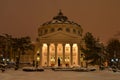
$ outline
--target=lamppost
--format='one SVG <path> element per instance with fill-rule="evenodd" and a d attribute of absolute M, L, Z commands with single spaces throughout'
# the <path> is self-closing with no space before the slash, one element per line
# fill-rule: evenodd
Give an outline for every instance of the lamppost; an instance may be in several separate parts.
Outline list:
<path fill-rule="evenodd" d="M 115 51 L 112 59 L 111 60 L 113 66 L 116 66 L 117 69 L 119 66 L 119 59 L 116 54 L 118 53 Z"/>
<path fill-rule="evenodd" d="M 16 71 L 19 67 L 19 59 L 17 55 L 16 58 L 16 64 L 15 69 Z"/>
<path fill-rule="evenodd" d="M 37 59 L 36 64 L 36 68 L 38 68 L 39 63 L 40 59 L 40 55 L 41 54 L 37 53 Z"/>
<path fill-rule="evenodd" d="M 119 59 L 117 58 L 112 58 L 111 61 L 113 66 L 116 66 L 118 69 L 119 64 L 118 66 L 119 63 Z"/>
<path fill-rule="evenodd" d="M 0 56 L 0 64 L 4 64 L 5 62 L 5 60 L 2 54 Z"/>
<path fill-rule="evenodd" d="M 0 58 L 0 62 L 4 61 L 3 60 L 3 55 L 1 53 Z"/>
<path fill-rule="evenodd" d="M 119 68 L 119 59 L 117 58 L 115 59 L 117 68 Z"/>

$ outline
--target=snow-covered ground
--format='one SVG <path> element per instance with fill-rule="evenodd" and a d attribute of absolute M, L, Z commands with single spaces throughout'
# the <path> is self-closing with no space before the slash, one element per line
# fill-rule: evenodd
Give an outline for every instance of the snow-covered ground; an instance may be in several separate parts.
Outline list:
<path fill-rule="evenodd" d="M 46 70 L 43 72 L 25 72 L 21 70 L 16 70 L 18 71 L 12 70 L 6 70 L 4 73 L 0 72 L 0 80 L 120 80 L 120 72 L 114 72 L 106 70 L 102 71 L 85 72 L 80 72 L 64 71 L 58 71 Z"/>

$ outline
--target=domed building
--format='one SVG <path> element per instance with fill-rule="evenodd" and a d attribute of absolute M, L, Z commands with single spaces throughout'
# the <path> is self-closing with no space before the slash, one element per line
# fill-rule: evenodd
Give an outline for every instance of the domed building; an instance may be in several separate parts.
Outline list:
<path fill-rule="evenodd" d="M 82 29 L 80 25 L 74 22 L 69 20 L 67 16 L 64 16 L 62 12 L 60 10 L 58 14 L 56 15 L 58 16 L 53 17 L 53 19 L 52 20 L 42 24 L 38 29 L 38 34 L 37 45 L 35 58 L 38 62 L 39 60 L 39 66 L 76 66 L 81 65 L 80 59 L 82 52 L 80 51 L 80 47 L 82 44 Z"/>

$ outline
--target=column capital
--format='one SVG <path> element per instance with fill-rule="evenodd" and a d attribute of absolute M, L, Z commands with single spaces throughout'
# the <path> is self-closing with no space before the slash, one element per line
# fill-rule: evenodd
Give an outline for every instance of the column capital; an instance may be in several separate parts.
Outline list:
<path fill-rule="evenodd" d="M 73 45 L 73 43 L 70 43 L 71 48 Z"/>
<path fill-rule="evenodd" d="M 47 43 L 48 46 L 50 46 L 50 43 Z"/>
<path fill-rule="evenodd" d="M 66 44 L 67 43 L 62 43 L 62 46 L 65 46 Z"/>

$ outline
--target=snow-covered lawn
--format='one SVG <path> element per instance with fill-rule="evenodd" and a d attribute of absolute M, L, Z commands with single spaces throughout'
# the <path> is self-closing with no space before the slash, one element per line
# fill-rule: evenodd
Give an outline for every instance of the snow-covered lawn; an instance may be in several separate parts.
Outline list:
<path fill-rule="evenodd" d="M 58 71 L 46 70 L 42 72 L 25 72 L 21 70 L 16 70 L 16 72 L 13 68 L 12 70 L 6 70 L 3 74 L 0 70 L 0 80 L 120 80 L 120 72 L 114 72 L 106 70 L 102 71 L 84 72 L 80 72 L 64 71 Z"/>

